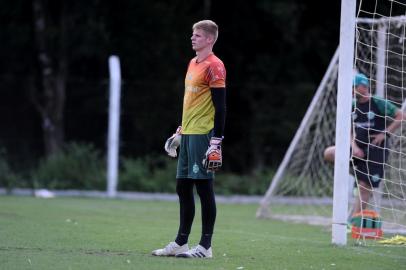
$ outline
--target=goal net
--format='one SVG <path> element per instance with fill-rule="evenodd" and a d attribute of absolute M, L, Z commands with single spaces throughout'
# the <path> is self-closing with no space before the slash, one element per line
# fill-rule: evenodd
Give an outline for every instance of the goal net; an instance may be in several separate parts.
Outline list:
<path fill-rule="evenodd" d="M 338 50 L 337 50 L 295 135 L 263 199 L 257 212 L 257 217 L 268 217 L 296 222 L 305 222 L 310 224 L 331 225 L 333 194 L 333 165 L 325 161 L 323 154 L 326 147 L 334 145 L 336 116 L 338 67 Z M 403 112 L 405 108 L 406 64 L 405 45 L 406 17 L 401 15 L 406 13 L 406 4 L 396 1 L 382 0 L 373 2 L 362 1 L 357 12 L 354 69 L 354 73 L 359 72 L 368 76 L 371 95 L 377 96 L 389 100 Z M 372 190 L 372 197 L 366 204 L 366 208 L 374 210 L 381 216 L 384 237 L 394 233 L 406 234 L 406 122 L 401 121 L 399 127 L 390 137 L 383 147 L 387 148 L 388 157 L 383 165 L 384 171 L 379 187 Z M 355 167 L 351 166 L 347 177 L 341 181 L 349 181 L 349 214 L 355 200 L 359 200 L 357 189 L 353 185 L 359 181 L 354 175 Z M 384 115 L 387 126 L 394 120 L 392 115 Z M 353 112 L 358 108 L 353 107 Z M 351 155 L 349 162 L 353 160 Z M 379 6 L 380 1 L 383 5 Z"/>

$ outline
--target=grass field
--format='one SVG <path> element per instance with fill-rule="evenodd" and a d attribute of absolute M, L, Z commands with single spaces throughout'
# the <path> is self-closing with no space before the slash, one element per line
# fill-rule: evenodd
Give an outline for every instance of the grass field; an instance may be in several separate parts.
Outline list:
<path fill-rule="evenodd" d="M 161 247 L 174 238 L 178 223 L 178 203 L 95 199 L 62 198 L 50 199 L 39 199 L 27 197 L 0 196 L 0 270 L 45 269 L 135 269 L 139 270 L 170 269 L 242 269 L 246 270 L 271 269 L 352 269 L 363 270 L 406 269 L 406 246 L 360 246 L 351 241 L 347 247 L 338 247 L 331 245 L 331 233 L 328 228 L 285 223 L 280 221 L 258 220 L 254 218 L 257 205 L 218 205 L 218 214 L 213 243 L 214 259 L 196 260 L 154 257 L 150 255 L 151 250 Z M 197 211 L 190 244 L 197 244 L 200 232 L 200 212 Z"/>

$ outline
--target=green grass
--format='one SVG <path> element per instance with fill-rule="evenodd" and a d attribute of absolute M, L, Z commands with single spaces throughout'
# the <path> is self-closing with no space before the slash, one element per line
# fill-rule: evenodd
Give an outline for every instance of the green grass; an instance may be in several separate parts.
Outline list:
<path fill-rule="evenodd" d="M 351 241 L 347 247 L 336 247 L 331 244 L 331 233 L 327 228 L 285 223 L 280 221 L 258 220 L 254 218 L 257 205 L 218 205 L 218 214 L 213 242 L 214 260 L 194 260 L 154 257 L 150 255 L 151 250 L 161 247 L 174 238 L 178 224 L 178 205 L 173 202 L 154 202 L 73 198 L 39 199 L 28 197 L 18 197 L 0 196 L 0 269 L 42 269 L 66 269 L 135 269 L 139 270 L 170 269 L 242 269 L 246 270 L 255 269 L 352 269 L 363 270 L 404 269 L 406 262 L 406 247 L 384 246 L 359 246 Z M 197 244 L 200 232 L 200 212 L 197 211 L 190 244 Z"/>

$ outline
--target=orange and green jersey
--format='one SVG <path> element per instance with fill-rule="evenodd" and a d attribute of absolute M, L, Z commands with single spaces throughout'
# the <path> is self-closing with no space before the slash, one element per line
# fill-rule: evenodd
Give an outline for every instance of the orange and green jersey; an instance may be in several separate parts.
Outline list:
<path fill-rule="evenodd" d="M 210 54 L 204 61 L 197 63 L 197 57 L 192 59 L 189 64 L 185 80 L 185 89 L 182 120 L 182 134 L 207 134 L 214 126 L 214 116 L 215 110 L 212 100 L 210 88 L 225 88 L 226 71 L 223 62 L 213 54 Z"/>

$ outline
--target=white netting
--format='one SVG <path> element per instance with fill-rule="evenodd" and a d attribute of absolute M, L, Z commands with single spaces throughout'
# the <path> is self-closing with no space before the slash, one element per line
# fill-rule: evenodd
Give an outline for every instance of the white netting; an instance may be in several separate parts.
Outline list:
<path fill-rule="evenodd" d="M 396 12 L 405 14 L 406 4 L 396 1 L 384 1 L 389 3 L 385 9 L 380 6 L 376 5 L 372 13 L 367 6 L 361 3 L 358 16 L 368 15 L 372 16 L 372 20 L 365 20 L 359 19 L 356 29 L 355 67 L 370 78 L 370 87 L 374 95 L 388 99 L 398 107 L 404 110 L 405 98 L 405 52 L 405 42 L 406 16 L 391 16 Z M 394 231 L 406 231 L 406 152 L 406 133 L 405 124 L 403 120 L 395 133 L 391 135 L 389 143 L 384 146 L 389 151 L 388 161 L 384 165 L 384 174 L 379 189 L 375 189 L 374 196 L 367 204 L 368 208 L 376 209 L 380 214 L 387 232 Z M 393 118 L 385 114 L 387 121 L 386 126 L 393 122 Z"/>
<path fill-rule="evenodd" d="M 337 81 L 338 71 L 338 57 L 336 53 L 332 60 L 328 69 L 292 143 L 265 196 L 257 213 L 258 217 L 271 216 L 299 222 L 320 220 L 320 216 L 324 216 L 327 222 L 331 221 L 332 207 L 333 177 L 333 166 L 324 161 L 323 154 L 325 148 L 334 144 L 335 134 Z M 370 80 L 370 87 L 372 94 L 391 100 L 395 105 L 403 110 L 405 98 L 404 87 L 406 83 L 405 40 L 406 17 L 394 15 L 405 14 L 406 4 L 396 1 L 380 0 L 387 3 L 384 8 L 376 5 L 377 1 L 366 4 L 361 2 L 358 14 L 356 33 L 355 68 L 366 75 Z M 369 208 L 377 210 L 382 217 L 384 232 L 395 232 L 406 233 L 406 122 L 402 122 L 396 133 L 391 136 L 388 147 L 390 154 L 387 162 L 384 167 L 384 176 L 379 190 L 374 192 L 374 196 L 369 202 Z M 349 193 L 351 206 L 355 198 L 351 196 L 354 178 L 350 177 L 342 181 L 351 181 Z M 285 204 L 295 204 L 295 207 L 286 207 Z M 391 119 L 387 116 L 388 126 Z"/>

